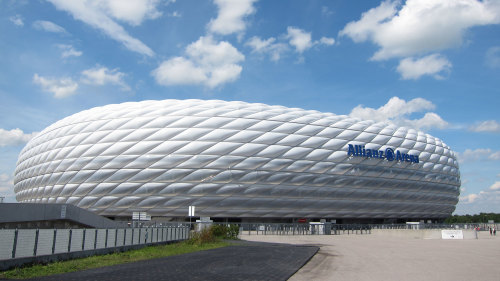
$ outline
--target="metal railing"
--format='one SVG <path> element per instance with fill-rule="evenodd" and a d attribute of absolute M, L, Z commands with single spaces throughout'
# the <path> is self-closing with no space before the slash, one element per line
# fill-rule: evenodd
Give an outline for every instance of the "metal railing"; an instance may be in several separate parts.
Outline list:
<path fill-rule="evenodd" d="M 223 223 L 226 224 L 237 224 L 240 228 L 240 234 L 257 235 L 360 235 L 371 234 L 373 229 L 400 229 L 413 230 L 436 229 L 458 229 L 465 230 L 469 229 L 474 230 L 488 231 L 491 228 L 499 229 L 500 224 L 489 224 L 485 223 L 469 224 L 441 224 L 429 223 L 407 224 L 334 224 L 328 223 Z"/>
<path fill-rule="evenodd" d="M 293 223 L 289 224 L 283 223 L 240 223 L 240 234 L 257 235 L 330 235 L 371 234 L 371 228 L 367 225 L 339 225 L 328 223 Z"/>
<path fill-rule="evenodd" d="M 174 241 L 185 240 L 189 238 L 189 225 L 183 224 L 176 226 L 171 226 L 152 228 L 129 228 L 107 229 L 0 229 L 0 260 L 4 260 L 20 258 L 33 257 L 102 249 L 160 243 Z"/>

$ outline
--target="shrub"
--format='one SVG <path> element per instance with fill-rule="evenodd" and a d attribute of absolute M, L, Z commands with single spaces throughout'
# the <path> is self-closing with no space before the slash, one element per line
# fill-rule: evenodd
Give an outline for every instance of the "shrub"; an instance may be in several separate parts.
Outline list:
<path fill-rule="evenodd" d="M 205 228 L 198 232 L 192 232 L 191 238 L 190 239 L 186 241 L 186 243 L 200 245 L 206 243 L 215 242 L 216 240 L 215 236 L 212 233 L 210 228 Z"/>
<path fill-rule="evenodd" d="M 194 245 L 200 245 L 206 243 L 214 242 L 220 239 L 225 239 L 234 240 L 238 239 L 239 229 L 239 225 L 225 225 L 215 224 L 209 228 L 205 228 L 198 232 L 192 232 L 191 237 L 186 243 Z"/>
<path fill-rule="evenodd" d="M 234 224 L 230 225 L 222 225 L 218 224 L 216 225 L 212 225 L 211 229 L 213 236 L 214 236 L 221 239 L 229 239 L 234 240 L 238 239 L 239 230 L 239 226 Z"/>

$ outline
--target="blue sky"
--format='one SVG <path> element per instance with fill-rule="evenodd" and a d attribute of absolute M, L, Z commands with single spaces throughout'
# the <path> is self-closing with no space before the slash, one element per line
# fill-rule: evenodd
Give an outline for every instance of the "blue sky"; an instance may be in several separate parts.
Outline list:
<path fill-rule="evenodd" d="M 256 1 L 250 0 L 179 1 L 89 0 L 76 1 L 54 0 L 26 1 L 0 0 L 0 196 L 4 196 L 6 202 L 15 202 L 12 182 L 17 157 L 23 146 L 32 136 L 57 120 L 86 109 L 107 104 L 156 99 L 211 99 L 236 100 L 301 108 L 390 122 L 398 125 L 415 127 L 441 139 L 457 153 L 460 163 L 462 190 L 456 213 L 500 212 L 500 1 L 454 0 L 367 1 L 299 0 Z"/>

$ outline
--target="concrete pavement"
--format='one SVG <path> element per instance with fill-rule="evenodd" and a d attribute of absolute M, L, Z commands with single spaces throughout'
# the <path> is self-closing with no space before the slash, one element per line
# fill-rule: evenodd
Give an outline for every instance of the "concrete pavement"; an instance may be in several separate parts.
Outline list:
<path fill-rule="evenodd" d="M 467 240 L 417 239 L 412 237 L 388 237 L 379 232 L 377 234 L 361 235 L 280 236 L 243 235 L 242 240 L 319 246 L 320 250 L 312 259 L 288 280 L 294 281 L 305 280 L 342 280 L 346 281 L 355 280 L 440 280 L 500 280 L 500 237 L 492 237 L 486 232 L 479 232 L 479 239 Z"/>

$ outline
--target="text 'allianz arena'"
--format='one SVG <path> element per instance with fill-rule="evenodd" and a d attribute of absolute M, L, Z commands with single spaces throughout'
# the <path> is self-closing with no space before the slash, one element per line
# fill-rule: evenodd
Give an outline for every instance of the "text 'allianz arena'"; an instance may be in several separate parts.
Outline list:
<path fill-rule="evenodd" d="M 196 206 L 196 215 L 217 218 L 320 218 L 389 219 L 393 218 L 436 219 L 447 217 L 453 212 L 458 201 L 460 182 L 458 163 L 454 152 L 440 140 L 417 130 L 315 111 L 241 102 L 190 100 L 163 100 L 125 103 L 94 108 L 69 116 L 48 127 L 30 141 L 20 154 L 14 179 L 16 196 L 19 202 L 72 204 L 106 216 L 129 217 L 136 211 L 146 212 L 153 216 L 188 217 L 188 206 Z"/>

